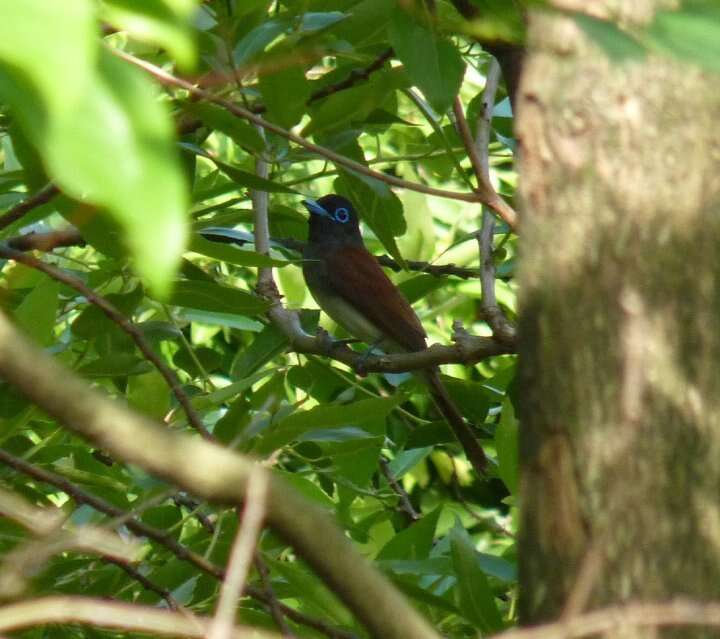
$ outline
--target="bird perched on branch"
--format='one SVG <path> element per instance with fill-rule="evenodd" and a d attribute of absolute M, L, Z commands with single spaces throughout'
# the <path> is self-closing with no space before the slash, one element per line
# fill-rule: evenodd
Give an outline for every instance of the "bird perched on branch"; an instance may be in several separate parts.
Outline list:
<path fill-rule="evenodd" d="M 304 200 L 303 204 L 310 214 L 308 242 L 304 251 L 303 272 L 308 288 L 322 310 L 353 336 L 388 353 L 421 351 L 426 348 L 426 334 L 417 315 L 398 289 L 385 274 L 374 257 L 365 248 L 360 231 L 358 216 L 350 201 L 340 195 L 330 194 L 315 200 Z M 440 378 L 438 368 L 430 368 L 418 374 L 429 387 L 433 401 L 452 429 L 477 473 L 482 474 L 486 466 L 486 457 L 472 430 L 450 397 Z"/>

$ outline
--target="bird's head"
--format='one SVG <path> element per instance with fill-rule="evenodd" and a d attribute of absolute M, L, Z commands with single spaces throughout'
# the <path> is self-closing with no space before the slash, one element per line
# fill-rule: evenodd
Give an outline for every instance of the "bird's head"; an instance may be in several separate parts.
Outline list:
<path fill-rule="evenodd" d="M 310 213 L 309 224 L 309 239 L 310 243 L 319 242 L 352 243 L 362 242 L 360 233 L 358 216 L 351 202 L 344 197 L 334 194 L 330 194 L 322 197 L 317 200 L 307 199 L 301 202 Z"/>

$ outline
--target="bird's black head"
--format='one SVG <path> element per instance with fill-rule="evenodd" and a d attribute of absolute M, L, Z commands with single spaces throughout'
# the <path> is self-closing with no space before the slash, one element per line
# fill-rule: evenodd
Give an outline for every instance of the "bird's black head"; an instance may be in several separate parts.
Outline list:
<path fill-rule="evenodd" d="M 307 199 L 302 202 L 306 209 L 310 212 L 309 225 L 309 243 L 362 244 L 362 239 L 359 228 L 359 220 L 356 212 L 350 201 L 343 197 L 335 194 L 328 194 L 316 200 Z"/>

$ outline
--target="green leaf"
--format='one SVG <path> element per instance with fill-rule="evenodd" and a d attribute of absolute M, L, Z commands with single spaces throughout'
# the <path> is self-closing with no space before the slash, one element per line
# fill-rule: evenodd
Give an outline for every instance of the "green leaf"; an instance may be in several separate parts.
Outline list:
<path fill-rule="evenodd" d="M 716 2 L 697 1 L 693 2 L 685 2 L 679 11 L 660 11 L 656 13 L 654 21 L 647 30 L 648 46 L 653 49 L 670 54 L 679 59 L 696 64 L 715 72 L 720 72 L 720 9 Z"/>
<path fill-rule="evenodd" d="M 389 466 L 395 479 L 399 479 L 416 466 L 432 452 L 432 446 L 428 446 L 423 448 L 417 448 L 404 451 L 398 455 L 390 462 Z"/>
<path fill-rule="evenodd" d="M 240 169 L 220 160 L 198 147 L 187 143 L 181 143 L 180 146 L 184 151 L 196 154 L 206 158 L 215 164 L 219 170 L 236 183 L 249 188 L 264 191 L 271 193 L 282 193 L 299 194 L 296 190 L 268 179 L 262 178 L 250 172 Z"/>
<path fill-rule="evenodd" d="M 288 338 L 272 323 L 263 328 L 250 345 L 239 352 L 231 368 L 231 374 L 233 378 L 238 379 L 246 378 L 286 349 L 288 344 Z"/>
<path fill-rule="evenodd" d="M 184 280 L 176 282 L 170 301 L 172 305 L 214 312 L 256 315 L 265 311 L 269 306 L 268 302 L 250 293 L 210 282 Z"/>
<path fill-rule="evenodd" d="M 369 80 L 358 85 L 335 93 L 314 104 L 312 110 L 312 121 L 303 131 L 303 136 L 339 129 L 346 129 L 351 122 L 362 122 L 367 118 L 387 101 L 388 96 L 392 95 L 395 89 L 402 85 L 406 75 L 393 70 L 374 73 Z"/>
<path fill-rule="evenodd" d="M 330 11 L 328 12 L 310 12 L 303 14 L 299 27 L 300 31 L 307 32 L 318 31 L 329 27 L 347 18 L 347 14 L 339 11 Z"/>
<path fill-rule="evenodd" d="M 110 354 L 81 366 L 78 370 L 79 373 L 87 377 L 123 377 L 142 374 L 151 371 L 153 366 L 145 360 L 139 358 L 133 354 L 120 352 Z"/>
<path fill-rule="evenodd" d="M 398 287 L 409 302 L 413 304 L 417 301 L 422 299 L 432 292 L 446 285 L 446 281 L 443 278 L 428 274 L 420 274 L 412 277 L 401 283 Z"/>
<path fill-rule="evenodd" d="M 360 214 L 361 219 L 365 221 L 381 242 L 391 256 L 402 265 L 404 261 L 395 240 L 395 236 L 402 235 L 405 231 L 405 226 L 402 203 L 392 190 L 384 183 L 374 179 L 342 171 L 334 184 L 337 192 L 349 198 L 356 206 Z"/>
<path fill-rule="evenodd" d="M 59 283 L 44 275 L 39 283 L 29 292 L 21 303 L 14 311 L 15 320 L 26 332 L 42 346 L 47 346 L 52 343 L 56 315 L 59 304 Z"/>
<path fill-rule="evenodd" d="M 0 24 L 0 61 L 12 65 L 24 73 L 32 86 L 42 94 L 49 112 L 57 115 L 64 111 L 72 111 L 74 104 L 94 75 L 93 68 L 99 54 L 94 14 L 95 6 L 90 0 L 76 0 L 58 3 L 41 0 L 25 0 L 18 2 L 3 0 Z"/>
<path fill-rule="evenodd" d="M 639 59 L 645 56 L 646 51 L 642 44 L 636 40 L 633 36 L 622 30 L 614 23 L 582 13 L 572 14 L 576 22 L 581 28 L 606 54 L 611 60 L 619 62 L 627 60 Z"/>
<path fill-rule="evenodd" d="M 279 471 L 274 473 L 280 475 L 284 480 L 295 488 L 300 494 L 324 508 L 331 509 L 335 508 L 335 502 L 321 489 L 317 485 L 306 478 L 294 473 Z"/>
<path fill-rule="evenodd" d="M 503 403 L 500 421 L 495 433 L 495 444 L 499 466 L 498 473 L 512 495 L 517 495 L 519 477 L 518 462 L 518 424 L 513 405 L 507 397 Z"/>
<path fill-rule="evenodd" d="M 440 506 L 419 520 L 397 534 L 385 545 L 378 555 L 377 560 L 410 560 L 427 559 L 432 548 L 434 537 L 442 506 Z"/>
<path fill-rule="evenodd" d="M 306 411 L 297 412 L 277 422 L 258 444 L 258 453 L 263 454 L 275 450 L 296 439 L 308 431 L 351 425 L 359 425 L 369 421 L 384 421 L 387 415 L 404 400 L 403 395 L 399 393 L 391 397 L 362 400 L 349 404 L 320 405 Z"/>
<path fill-rule="evenodd" d="M 458 603 L 461 611 L 464 616 L 484 632 L 494 633 L 502 629 L 503 625 L 494 597 L 486 576 L 481 567 L 478 554 L 466 531 L 458 524 L 452 530 L 450 534 L 451 555 L 457 580 Z"/>
<path fill-rule="evenodd" d="M 234 60 L 236 65 L 241 66 L 249 62 L 285 31 L 290 26 L 287 20 L 281 19 L 270 20 L 261 24 L 248 33 L 237 45 L 234 51 Z"/>
<path fill-rule="evenodd" d="M 225 134 L 238 144 L 258 153 L 262 153 L 265 148 L 265 143 L 259 132 L 251 125 L 221 107 L 212 104 L 197 102 L 190 102 L 185 105 L 185 109 L 203 121 L 209 128 L 218 130 Z"/>
<path fill-rule="evenodd" d="M 306 110 L 306 103 L 311 94 L 310 84 L 305 77 L 304 71 L 298 66 L 290 66 L 275 73 L 261 75 L 259 82 L 259 88 L 268 112 L 269 119 L 276 122 L 286 128 L 290 128 L 300 122 Z"/>
<path fill-rule="evenodd" d="M 185 216 L 188 201 L 186 189 L 173 143 L 174 129 L 166 108 L 158 101 L 156 88 L 141 71 L 118 59 L 100 45 L 94 21 L 94 4 L 86 0 L 48 4 L 39 0 L 3 4 L 6 13 L 0 23 L 0 61 L 10 65 L 0 79 L 0 91 L 5 95 L 29 140 L 40 150 L 51 177 L 71 196 L 107 208 L 124 229 L 126 241 L 134 256 L 138 272 L 160 297 L 167 294 L 186 237 Z"/>
<path fill-rule="evenodd" d="M 126 31 L 139 40 L 157 44 L 167 49 L 177 60 L 180 65 L 187 68 L 194 64 L 196 56 L 195 45 L 190 20 L 195 9 L 195 1 L 187 2 L 179 2 L 171 0 L 105 0 L 100 5 L 100 15 L 106 22 Z"/>
<path fill-rule="evenodd" d="M 220 353 L 208 347 L 194 347 L 193 350 L 195 356 L 194 358 L 188 353 L 187 349 L 181 349 L 173 356 L 173 362 L 177 367 L 182 369 L 188 373 L 191 377 L 198 377 L 204 373 L 202 372 L 211 373 L 219 369 L 222 364 L 223 359 Z M 197 366 L 196 359 L 201 363 L 202 370 Z"/>
<path fill-rule="evenodd" d="M 437 113 L 442 114 L 449 108 L 458 92 L 465 72 L 465 64 L 456 48 L 452 43 L 437 36 L 432 30 L 412 18 L 399 7 L 394 11 L 389 27 L 390 40 L 396 54 L 403 63 L 414 85 L 420 88 L 430 104 Z"/>
<path fill-rule="evenodd" d="M 252 332 L 260 332 L 264 325 L 260 322 L 241 315 L 230 313 L 213 312 L 200 310 L 189 308 L 184 308 L 179 312 L 178 317 L 192 322 L 215 326 L 219 326 Z"/>
<path fill-rule="evenodd" d="M 258 267 L 280 267 L 285 266 L 291 262 L 277 259 L 251 251 L 242 249 L 227 243 L 217 242 L 210 241 L 199 235 L 193 235 L 191 241 L 189 248 L 190 251 L 221 261 L 241 266 Z"/>
<path fill-rule="evenodd" d="M 490 401 L 488 397 L 488 393 L 482 383 L 459 379 L 447 376 L 442 376 L 442 380 L 453 400 L 458 406 L 465 417 L 475 424 L 480 425 L 484 423 L 490 406 Z"/>
<path fill-rule="evenodd" d="M 134 408 L 154 418 L 161 420 L 167 413 L 170 407 L 170 390 L 167 382 L 156 369 L 145 374 L 130 377 L 128 381 L 127 398 L 130 405 Z"/>
<path fill-rule="evenodd" d="M 183 527 L 177 526 L 182 520 L 182 512 L 177 506 L 168 504 L 154 507 L 143 512 L 140 518 L 146 524 L 167 532 L 177 540 L 179 537 Z"/>

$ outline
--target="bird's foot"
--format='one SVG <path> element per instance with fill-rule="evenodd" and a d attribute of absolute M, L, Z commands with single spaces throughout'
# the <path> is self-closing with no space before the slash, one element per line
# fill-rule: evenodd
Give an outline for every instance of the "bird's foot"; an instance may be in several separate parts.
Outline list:
<path fill-rule="evenodd" d="M 355 364 L 354 367 L 357 374 L 363 377 L 367 375 L 365 368 L 368 362 L 372 356 L 376 355 L 375 351 L 382 341 L 382 338 L 381 338 L 369 346 L 369 347 L 362 355 Z"/>

